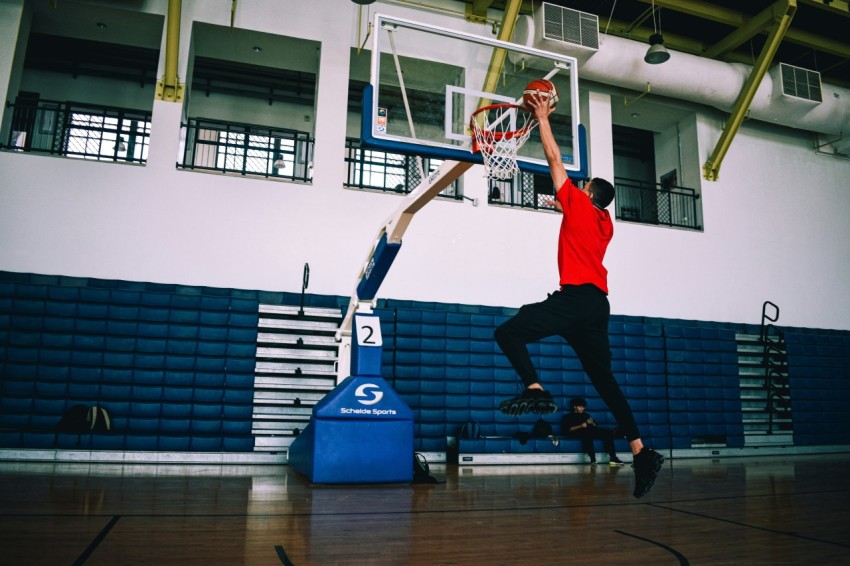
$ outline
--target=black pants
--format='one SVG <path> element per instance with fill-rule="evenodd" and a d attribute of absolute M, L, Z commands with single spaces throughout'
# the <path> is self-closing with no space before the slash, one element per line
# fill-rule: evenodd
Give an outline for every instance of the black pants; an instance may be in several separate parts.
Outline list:
<path fill-rule="evenodd" d="M 608 328 L 610 308 L 606 295 L 597 287 L 589 285 L 565 286 L 548 297 L 545 301 L 523 306 L 516 315 L 497 328 L 495 332 L 495 339 L 526 387 L 540 381 L 527 349 L 527 344 L 554 335 L 562 336 L 573 348 L 591 382 L 617 421 L 620 431 L 631 441 L 640 437 L 631 409 L 612 373 Z"/>
<path fill-rule="evenodd" d="M 616 452 L 614 442 L 614 434 L 612 430 L 593 426 L 571 432 L 567 436 L 567 437 L 581 439 L 584 452 L 589 456 L 595 457 L 595 451 L 593 443 L 594 440 L 601 440 L 606 453 L 610 456 L 616 456 Z"/>

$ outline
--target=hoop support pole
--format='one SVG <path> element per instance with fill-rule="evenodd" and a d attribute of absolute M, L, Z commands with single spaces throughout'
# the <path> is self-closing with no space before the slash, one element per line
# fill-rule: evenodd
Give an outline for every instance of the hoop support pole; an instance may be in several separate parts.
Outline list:
<path fill-rule="evenodd" d="M 443 162 L 439 169 L 426 178 L 407 196 L 396 210 L 383 224 L 373 241 L 371 248 L 360 269 L 352 296 L 343 320 L 335 336 L 337 341 L 351 335 L 354 314 L 364 305 L 373 303 L 378 290 L 392 265 L 401 244 L 402 237 L 410 224 L 414 215 L 438 194 L 474 165 L 470 162 L 461 162 L 448 160 Z"/>

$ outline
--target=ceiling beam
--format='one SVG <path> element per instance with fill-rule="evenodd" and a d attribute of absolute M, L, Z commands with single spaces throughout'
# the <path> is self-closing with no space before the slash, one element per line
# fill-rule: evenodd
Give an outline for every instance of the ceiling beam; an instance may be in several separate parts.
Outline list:
<path fill-rule="evenodd" d="M 774 3 L 755 16 L 749 18 L 746 22 L 733 32 L 705 51 L 704 56 L 714 59 L 719 57 L 735 49 L 746 42 L 753 37 L 766 30 L 772 29 L 777 17 L 782 17 L 784 9 L 779 7 Z"/>
<path fill-rule="evenodd" d="M 637 19 L 632 22 L 624 29 L 625 33 L 630 33 L 632 30 L 637 29 L 648 19 L 652 16 L 653 18 L 653 28 L 655 27 L 655 23 L 654 16 L 652 8 L 649 8 L 643 12 Z"/>
<path fill-rule="evenodd" d="M 650 4 L 654 3 L 657 7 L 666 8 L 703 19 L 709 20 L 725 24 L 730 26 L 737 27 L 745 24 L 747 19 L 746 15 L 740 12 L 698 0 L 637 0 L 646 4 Z"/>
<path fill-rule="evenodd" d="M 495 92 L 501 74 L 503 69 L 507 54 L 506 49 L 498 48 L 493 50 L 482 90 L 485 92 Z M 521 5 L 521 0 L 509 0 L 504 12 L 501 26 L 497 39 L 507 42 L 511 39 L 519 13 Z M 478 109 L 491 103 L 490 99 L 483 99 L 479 101 Z"/>
<path fill-rule="evenodd" d="M 790 26 L 797 9 L 796 0 L 777 0 L 770 8 L 775 18 L 775 22 L 750 74 L 745 83 L 734 105 L 729 118 L 714 150 L 703 166 L 704 178 L 710 181 L 716 181 L 718 177 L 720 166 L 730 146 L 733 139 L 741 125 L 758 88 L 768 69 L 778 48 Z"/>
<path fill-rule="evenodd" d="M 486 18 L 488 12 L 494 0 L 473 0 L 470 8 L 470 14 L 475 17 L 480 18 Z"/>
<path fill-rule="evenodd" d="M 846 0 L 800 0 L 800 3 L 822 9 L 834 14 L 841 15 L 850 18 L 850 3 Z"/>
<path fill-rule="evenodd" d="M 676 51 L 705 57 L 705 53 L 711 46 L 697 40 L 663 30 L 664 43 L 667 48 Z M 608 34 L 646 43 L 654 30 L 643 28 L 639 28 L 626 32 L 630 25 L 630 23 L 611 19 Z M 721 61 L 754 65 L 755 57 L 746 53 L 731 51 L 716 58 Z M 606 21 L 603 17 L 600 21 L 600 29 L 605 29 Z M 850 60 L 850 51 L 845 56 Z M 788 30 L 786 37 L 794 30 Z M 832 53 L 841 54 L 834 51 L 828 51 Z"/>
<path fill-rule="evenodd" d="M 653 28 L 647 28 L 641 27 L 633 28 L 631 23 L 618 20 L 611 20 L 609 21 L 604 18 L 600 18 L 600 30 L 607 30 L 607 34 L 643 42 L 647 42 L 649 38 L 654 32 Z M 659 29 L 659 31 L 663 33 L 665 46 L 674 50 L 692 54 L 702 55 L 709 46 L 703 42 L 665 30 Z M 752 63 L 751 58 L 747 61 Z"/>
<path fill-rule="evenodd" d="M 666 8 L 686 14 L 738 28 L 747 24 L 749 18 L 746 14 L 722 7 L 700 0 L 637 0 L 645 4 L 650 4 L 654 1 L 656 6 Z M 818 35 L 802 30 L 792 28 L 787 30 L 783 40 L 808 47 L 814 50 L 844 58 L 850 59 L 850 44 Z M 800 0 L 801 2 L 838 15 L 850 17 L 850 8 L 847 0 L 833 0 L 827 3 L 822 0 Z M 677 49 L 676 45 L 671 41 L 673 36 L 668 39 L 668 33 L 664 33 L 665 39 L 665 45 L 669 48 Z M 681 49 L 687 52 L 700 53 L 689 49 Z M 759 33 L 768 33 L 762 29 Z"/>
<path fill-rule="evenodd" d="M 850 59 L 850 43 L 843 43 L 839 41 L 817 35 L 813 33 L 801 30 L 792 29 L 787 30 L 786 39 L 794 43 L 808 47 L 815 50 L 845 58 Z"/>
<path fill-rule="evenodd" d="M 181 16 L 182 0 L 169 0 L 166 21 L 166 40 L 165 71 L 162 79 L 157 82 L 155 93 L 155 99 L 173 102 L 182 102 L 185 94 L 185 83 L 180 83 L 178 73 L 179 45 L 181 26 Z"/>

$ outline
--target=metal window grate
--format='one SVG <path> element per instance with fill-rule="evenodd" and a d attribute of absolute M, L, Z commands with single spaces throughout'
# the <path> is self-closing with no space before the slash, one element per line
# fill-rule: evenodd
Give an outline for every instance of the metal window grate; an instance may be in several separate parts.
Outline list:
<path fill-rule="evenodd" d="M 151 112 L 107 106 L 44 100 L 18 101 L 9 105 L 12 115 L 9 137 L 3 148 L 25 152 L 44 153 L 68 157 L 104 161 L 145 163 L 147 158 L 151 125 Z"/>
<path fill-rule="evenodd" d="M 408 193 L 415 189 L 422 181 L 416 156 L 403 155 L 362 148 L 358 138 L 346 138 L 346 154 L 347 174 L 345 186 L 362 189 L 371 189 L 389 192 Z M 460 181 L 458 178 L 437 196 L 461 200 L 462 196 Z M 423 158 L 423 166 L 427 174 L 436 171 L 444 160 L 429 158 Z"/>
<path fill-rule="evenodd" d="M 699 195 L 695 189 L 675 186 L 663 187 L 659 184 L 655 185 L 636 180 L 616 178 L 615 185 L 616 218 L 620 220 L 655 225 L 702 230 L 698 220 L 699 208 Z"/>
<path fill-rule="evenodd" d="M 554 210 L 554 206 L 550 203 L 554 197 L 554 190 L 550 175 L 539 175 L 522 171 L 512 179 L 502 180 L 491 180 L 490 185 L 488 199 L 489 204 L 537 210 Z"/>
<path fill-rule="evenodd" d="M 191 118 L 184 126 L 187 130 L 187 141 L 181 166 L 186 169 L 216 171 L 224 173 L 286 179 L 307 182 L 312 180 L 313 139 L 308 132 L 200 118 Z"/>

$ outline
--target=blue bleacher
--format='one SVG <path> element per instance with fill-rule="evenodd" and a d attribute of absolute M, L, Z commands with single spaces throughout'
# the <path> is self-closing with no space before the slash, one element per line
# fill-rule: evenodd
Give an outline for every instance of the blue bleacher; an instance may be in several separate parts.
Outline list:
<path fill-rule="evenodd" d="M 92 449 L 156 450 L 159 446 L 158 431 L 163 428 L 177 434 L 189 431 L 192 414 L 209 412 L 221 420 L 222 408 L 232 419 L 241 419 L 249 425 L 231 426 L 226 450 L 253 446 L 250 427 L 258 302 L 249 291 L 236 301 L 227 292 L 214 296 L 201 295 L 197 288 L 151 284 L 142 293 L 140 284 L 86 279 L 57 278 L 55 283 L 34 285 L 26 282 L 40 276 L 0 272 L 0 362 L 3 372 L 0 422 L 21 430 L 2 434 L 3 446 L 24 447 L 51 447 L 50 433 L 70 403 L 101 404 L 111 412 L 114 434 L 92 438 Z M 193 441 L 205 450 L 223 446 L 223 437 Z M 193 438 L 186 436 L 168 445 L 191 449 Z M 203 319 L 205 325 L 202 339 L 199 322 Z M 220 403 L 210 410 L 209 401 Z M 221 422 L 204 430 L 221 427 Z"/>
<path fill-rule="evenodd" d="M 614 370 L 631 403 L 636 420 L 657 446 L 686 448 L 707 437 L 719 438 L 733 445 L 741 445 L 742 431 L 739 394 L 737 388 L 737 353 L 733 330 L 688 321 L 644 320 L 639 317 L 614 317 L 610 328 Z M 398 385 L 414 407 L 438 407 L 440 369 L 446 382 L 442 402 L 453 419 L 449 428 L 459 428 L 463 418 L 472 418 L 495 430 L 498 437 L 517 430 L 523 425 L 516 419 L 503 420 L 495 408 L 502 399 L 516 394 L 519 382 L 492 340 L 494 327 L 513 313 L 508 309 L 486 315 L 433 312 L 415 309 L 416 303 L 407 301 L 392 313 L 397 316 L 393 329 L 396 349 L 391 353 L 397 378 L 403 376 Z M 592 399 L 596 396 L 571 349 L 558 339 L 549 339 L 529 347 L 540 377 L 564 409 L 570 396 L 580 394 Z M 417 436 L 429 437 L 434 443 L 440 443 L 440 416 L 419 410 Z M 451 327 L 456 324 L 468 324 L 470 329 L 467 350 L 463 349 L 463 341 L 452 340 Z M 592 408 L 601 425 L 616 426 L 604 406 Z M 463 366 L 466 379 L 458 386 L 451 374 L 452 365 Z M 738 399 L 737 410 L 732 415 L 726 410 L 725 399 Z"/>
<path fill-rule="evenodd" d="M 113 413 L 114 435 L 89 439 L 92 447 L 133 450 L 211 450 L 252 449 L 251 427 L 259 295 L 256 291 L 219 289 L 74 278 L 40 278 L 34 275 L 0 272 L 0 364 L 2 392 L 0 446 L 24 447 L 52 446 L 51 430 L 69 404 L 100 402 Z M 517 393 L 520 383 L 492 337 L 495 327 L 517 311 L 501 307 L 381 300 L 379 309 L 385 341 L 384 364 L 397 390 L 415 412 L 416 447 L 420 450 L 446 450 L 446 439 L 470 418 L 500 435 L 530 428 L 534 419 L 506 417 L 496 409 L 500 401 Z M 724 440 L 727 446 L 744 445 L 735 332 L 749 330 L 747 325 L 612 315 L 610 327 L 612 367 L 647 441 L 657 447 L 689 448 L 705 438 Z M 846 377 L 850 364 L 850 332 L 814 329 L 786 329 L 795 444 L 841 443 L 850 441 L 850 390 Z M 574 394 L 586 396 L 600 425 L 614 426 L 613 418 L 598 398 L 570 347 L 557 337 L 529 345 L 536 368 L 563 411 Z M 488 445 L 491 450 L 552 451 L 550 445 L 500 443 Z M 308 296 L 313 303 L 337 307 L 345 304 L 345 297 Z"/>

